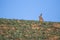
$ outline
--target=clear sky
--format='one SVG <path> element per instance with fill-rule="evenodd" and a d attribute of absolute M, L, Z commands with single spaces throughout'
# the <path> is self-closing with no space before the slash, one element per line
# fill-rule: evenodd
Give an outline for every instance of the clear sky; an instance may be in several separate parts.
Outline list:
<path fill-rule="evenodd" d="M 39 17 L 38 17 L 42 12 L 44 20 L 47 21 L 53 21 L 60 22 L 60 0 L 0 0 L 0 18 L 4 18 L 13 19 L 18 19 L 31 20 L 38 20 Z"/>

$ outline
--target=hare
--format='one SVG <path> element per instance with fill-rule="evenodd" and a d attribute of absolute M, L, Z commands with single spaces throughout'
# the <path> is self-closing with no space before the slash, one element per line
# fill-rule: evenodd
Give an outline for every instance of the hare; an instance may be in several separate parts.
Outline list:
<path fill-rule="evenodd" d="M 39 17 L 39 21 L 41 25 L 42 24 L 44 20 L 43 21 L 42 12 Z"/>

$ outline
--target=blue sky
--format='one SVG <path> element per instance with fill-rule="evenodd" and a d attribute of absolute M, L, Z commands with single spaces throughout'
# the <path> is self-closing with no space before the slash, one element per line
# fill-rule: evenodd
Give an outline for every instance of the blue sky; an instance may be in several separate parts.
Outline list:
<path fill-rule="evenodd" d="M 39 17 L 38 17 L 42 12 L 44 20 L 47 21 L 53 21 L 60 22 L 60 0 L 0 0 L 0 18 L 4 18 L 13 19 L 18 19 L 31 20 L 39 20 Z"/>

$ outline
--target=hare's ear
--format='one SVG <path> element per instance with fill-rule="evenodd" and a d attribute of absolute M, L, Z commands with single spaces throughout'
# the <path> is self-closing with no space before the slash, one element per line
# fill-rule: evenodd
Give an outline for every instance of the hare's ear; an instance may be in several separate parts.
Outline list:
<path fill-rule="evenodd" d="M 40 18 L 42 16 L 42 12 L 39 16 Z"/>
<path fill-rule="evenodd" d="M 42 13 L 39 15 L 42 16 Z"/>

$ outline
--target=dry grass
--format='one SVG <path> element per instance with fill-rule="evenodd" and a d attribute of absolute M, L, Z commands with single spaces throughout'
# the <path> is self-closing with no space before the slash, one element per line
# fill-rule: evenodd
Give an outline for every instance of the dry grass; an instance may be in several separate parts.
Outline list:
<path fill-rule="evenodd" d="M 42 25 L 38 23 L 40 22 L 36 21 L 32 21 L 24 20 L 20 20 L 6 19 L 0 19 L 0 40 L 60 40 L 60 23 L 53 23 L 47 22 L 49 23 L 43 23 Z M 52 26 L 52 24 L 53 24 L 53 25 Z"/>

